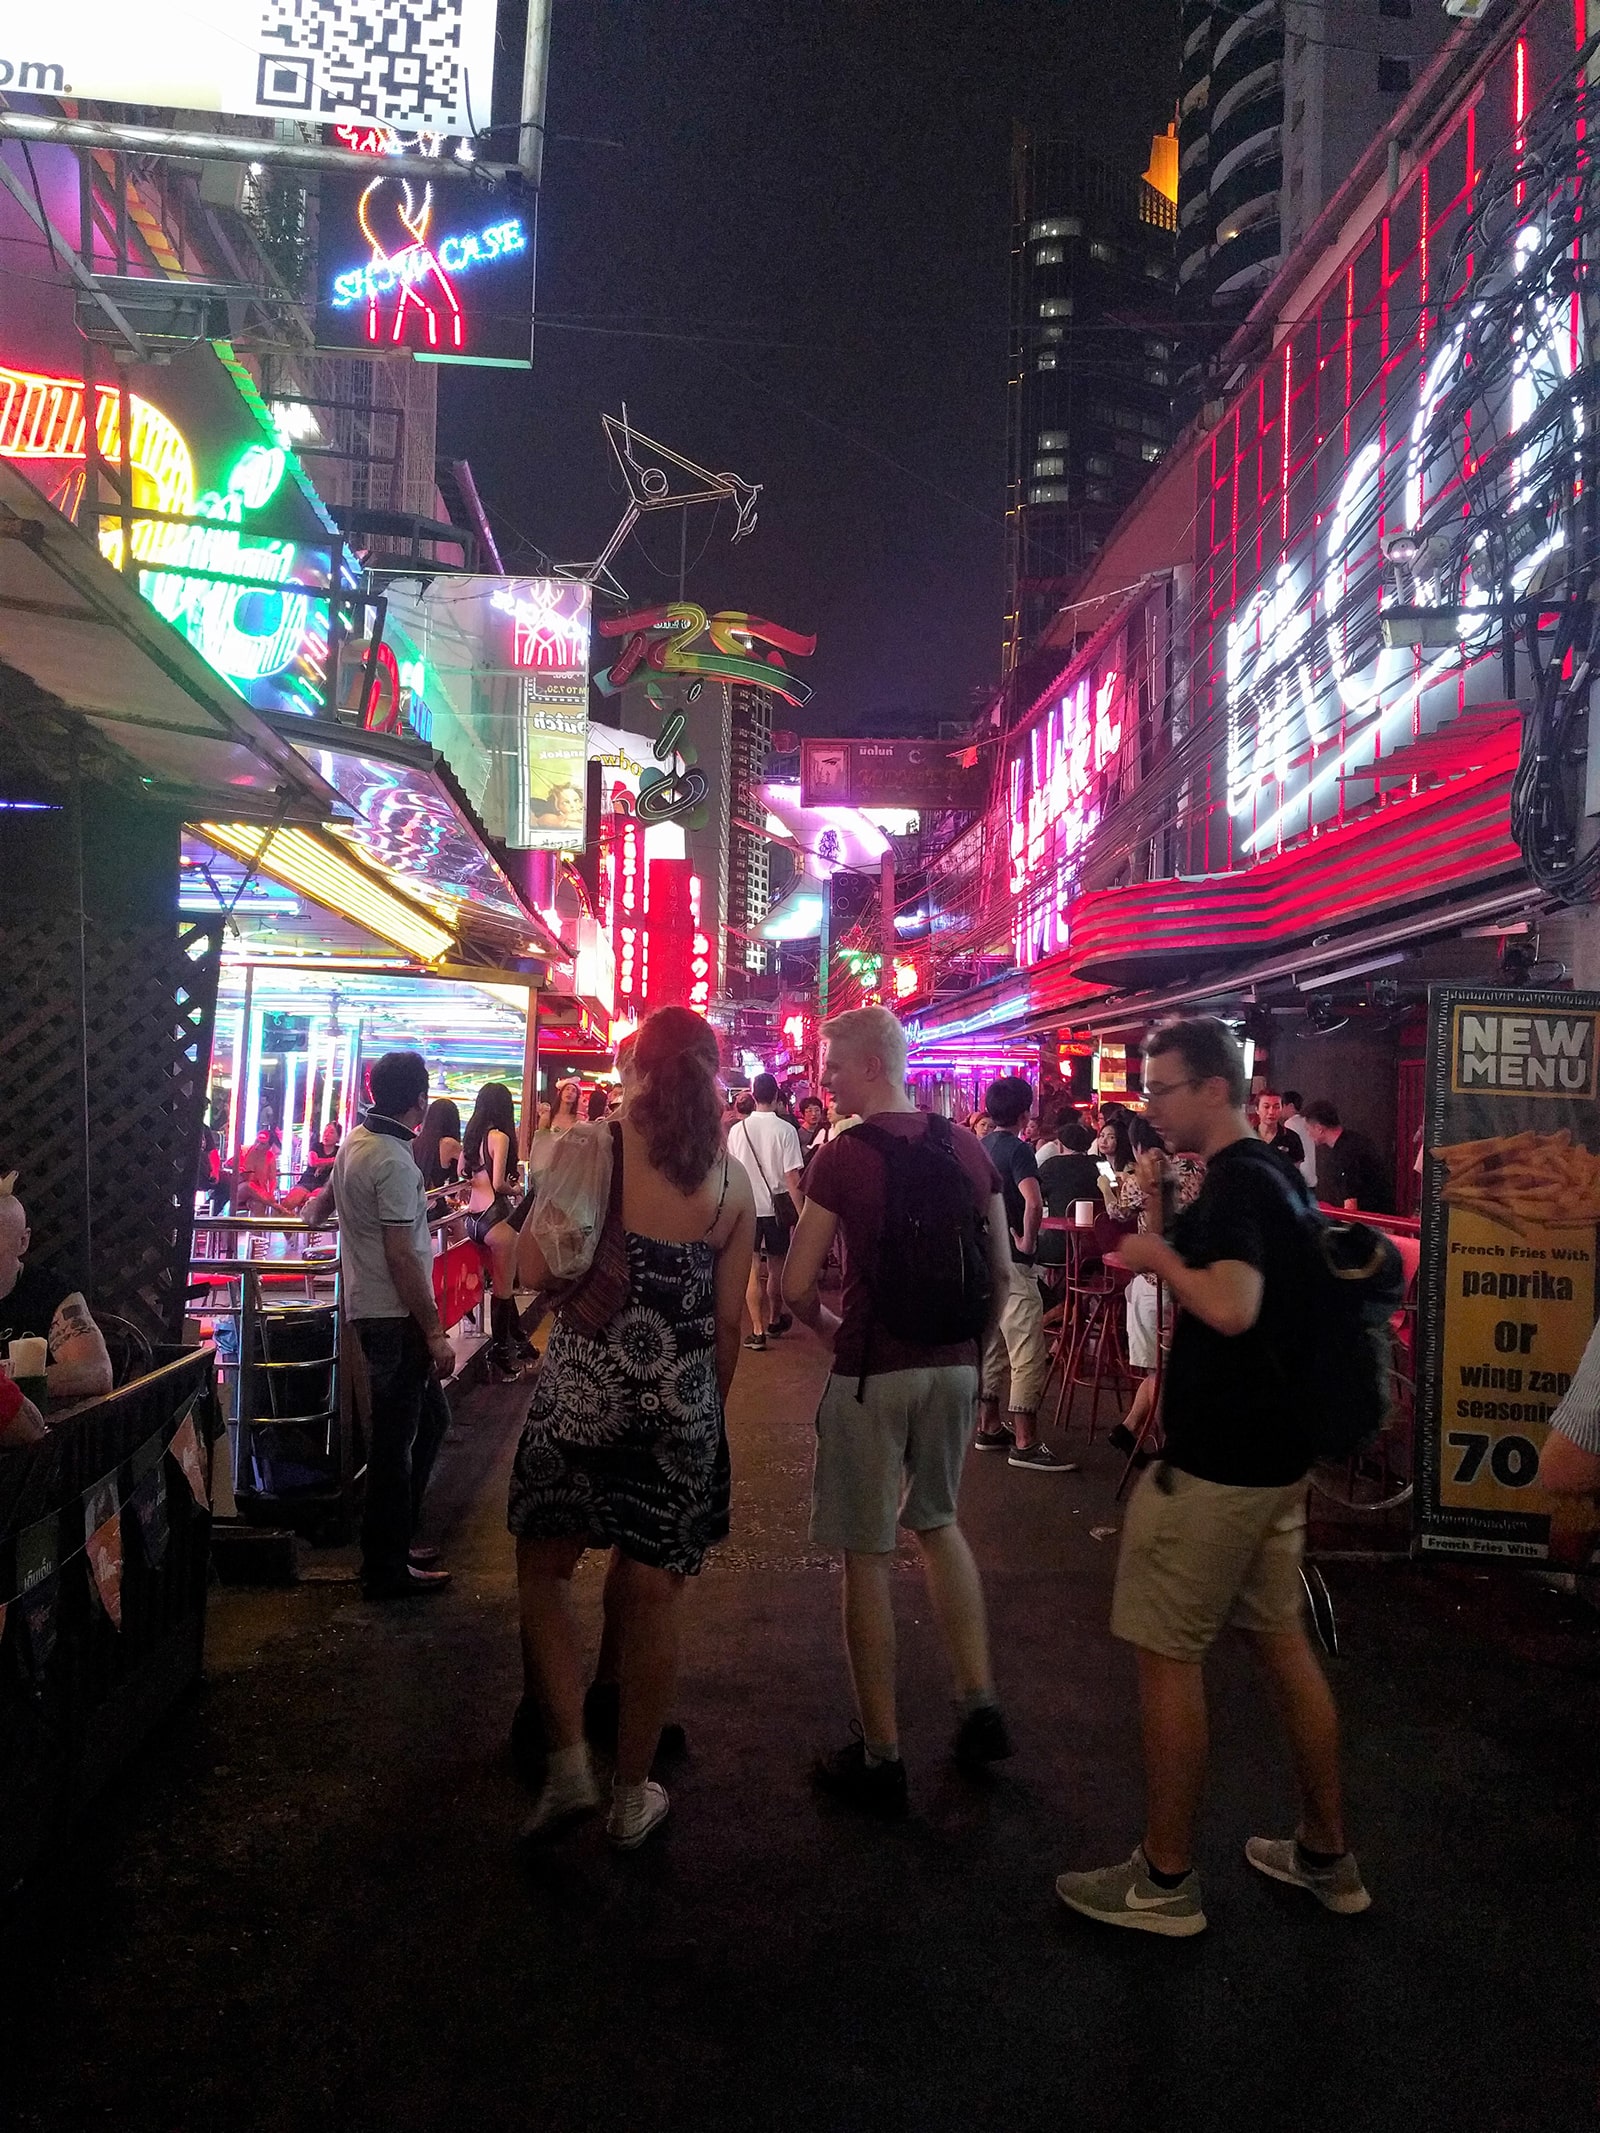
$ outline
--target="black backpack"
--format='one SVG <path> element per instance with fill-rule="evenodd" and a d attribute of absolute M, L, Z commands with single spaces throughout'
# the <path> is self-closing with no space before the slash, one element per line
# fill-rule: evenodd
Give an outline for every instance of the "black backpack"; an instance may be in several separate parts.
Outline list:
<path fill-rule="evenodd" d="M 849 1130 L 881 1155 L 885 1168 L 885 1210 L 876 1263 L 870 1276 L 874 1324 L 910 1346 L 939 1347 L 981 1337 L 988 1325 L 994 1291 L 988 1251 L 988 1221 L 956 1153 L 950 1124 L 943 1116 L 929 1113 L 926 1131 L 909 1139 L 865 1122 Z"/>
<path fill-rule="evenodd" d="M 1296 1373 L 1296 1399 L 1303 1404 L 1312 1445 L 1319 1459 L 1338 1461 L 1354 1456 L 1377 1436 L 1392 1406 L 1390 1320 L 1404 1302 L 1406 1281 L 1402 1257 L 1392 1240 L 1379 1230 L 1348 1215 L 1330 1215 L 1312 1201 L 1302 1179 L 1279 1159 L 1263 1150 L 1267 1166 L 1291 1201 L 1304 1243 L 1304 1264 L 1311 1291 L 1307 1316 L 1307 1344 Z"/>

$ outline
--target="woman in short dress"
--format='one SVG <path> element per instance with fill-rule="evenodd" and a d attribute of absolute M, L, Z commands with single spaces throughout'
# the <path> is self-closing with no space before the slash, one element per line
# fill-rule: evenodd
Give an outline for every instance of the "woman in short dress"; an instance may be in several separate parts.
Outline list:
<path fill-rule="evenodd" d="M 608 1835 L 622 1849 L 641 1844 L 669 1811 L 666 1791 L 647 1777 L 675 1685 L 682 1586 L 728 1529 L 730 1473 L 722 1405 L 739 1356 L 741 1313 L 753 1246 L 754 1204 L 747 1177 L 722 1147 L 717 1041 L 706 1021 L 686 1008 L 670 1007 L 648 1017 L 623 1067 L 626 1104 L 620 1123 L 621 1209 L 628 1277 L 626 1297 L 598 1336 L 581 1332 L 558 1311 L 513 1467 L 507 1523 L 515 1538 L 523 1636 L 544 1707 L 550 1748 L 547 1782 L 524 1834 L 541 1834 L 600 1803 L 582 1723 L 583 1679 L 569 1581 L 586 1548 L 616 1549 L 622 1643 L 620 1719 Z M 530 1222 L 520 1237 L 518 1271 L 525 1288 L 547 1287 L 550 1280 Z"/>

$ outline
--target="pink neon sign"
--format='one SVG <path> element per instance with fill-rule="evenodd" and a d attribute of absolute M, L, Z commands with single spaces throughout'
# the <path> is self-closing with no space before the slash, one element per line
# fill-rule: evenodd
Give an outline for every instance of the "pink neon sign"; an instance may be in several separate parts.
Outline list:
<path fill-rule="evenodd" d="M 1009 818 L 1010 886 L 1015 903 L 1014 948 L 1019 965 L 1028 965 L 1066 945 L 1066 911 L 1075 857 L 1102 817 L 1109 774 L 1122 747 L 1127 696 L 1120 673 L 1110 668 L 1098 676 L 1084 672 L 1034 726 L 1010 763 Z"/>

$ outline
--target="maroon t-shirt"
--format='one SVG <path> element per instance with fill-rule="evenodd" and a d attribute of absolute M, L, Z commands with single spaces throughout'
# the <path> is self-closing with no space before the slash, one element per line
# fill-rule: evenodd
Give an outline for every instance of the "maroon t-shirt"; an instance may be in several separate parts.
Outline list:
<path fill-rule="evenodd" d="M 881 1326 L 873 1330 L 870 1274 L 876 1263 L 885 1207 L 885 1160 L 853 1130 L 848 1130 L 816 1152 L 804 1179 L 804 1194 L 838 1217 L 844 1248 L 842 1322 L 835 1345 L 834 1374 L 855 1378 L 907 1369 L 977 1364 L 977 1345 L 972 1340 L 923 1348 L 898 1340 Z M 1002 1192 L 999 1176 L 977 1137 L 962 1126 L 952 1126 L 953 1150 L 968 1180 L 978 1209 L 987 1214 L 990 1200 Z M 873 1113 L 870 1124 L 910 1140 L 927 1132 L 928 1115 L 914 1111 Z"/>

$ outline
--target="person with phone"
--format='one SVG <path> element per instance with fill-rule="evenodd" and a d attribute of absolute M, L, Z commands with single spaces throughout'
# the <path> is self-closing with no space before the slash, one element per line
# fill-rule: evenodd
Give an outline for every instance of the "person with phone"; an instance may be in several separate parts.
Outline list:
<path fill-rule="evenodd" d="M 755 1255 L 750 1273 L 747 1304 L 752 1330 L 744 1345 L 757 1352 L 765 1350 L 768 1334 L 781 1338 L 794 1324 L 782 1304 L 782 1277 L 790 1236 L 798 1219 L 802 1188 L 801 1175 L 805 1160 L 797 1128 L 777 1110 L 779 1090 L 775 1077 L 763 1072 L 751 1084 L 752 1109 L 737 1120 L 728 1133 L 728 1150 L 747 1173 L 755 1200 L 756 1218 Z"/>

